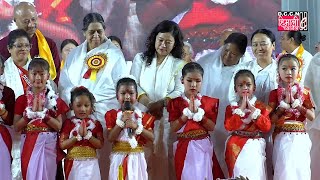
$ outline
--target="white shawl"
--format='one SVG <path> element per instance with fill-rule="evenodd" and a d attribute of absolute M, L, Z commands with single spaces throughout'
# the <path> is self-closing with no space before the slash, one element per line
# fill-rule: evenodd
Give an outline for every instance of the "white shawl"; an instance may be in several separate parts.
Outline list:
<path fill-rule="evenodd" d="M 65 65 L 62 70 L 60 75 L 59 88 L 60 96 L 65 102 L 70 103 L 71 94 L 70 93 L 73 88 L 79 86 L 83 86 L 89 89 L 89 90 L 94 96 L 96 100 L 96 104 L 95 105 L 96 111 L 94 114 L 95 118 L 99 120 L 103 125 L 105 124 L 104 119 L 104 115 L 107 111 L 111 109 L 115 109 L 120 108 L 116 99 L 115 84 L 119 77 L 126 74 L 126 67 L 125 60 L 123 54 L 120 49 L 115 47 L 109 39 L 106 42 L 95 48 L 87 52 L 87 40 L 80 45 L 71 51 L 66 60 Z M 102 53 L 106 54 L 107 58 L 106 64 L 103 68 L 98 71 L 96 80 L 95 81 L 88 79 L 83 78 L 83 75 L 87 72 L 88 68 L 86 61 L 87 58 L 97 54 L 101 54 Z"/>
<path fill-rule="evenodd" d="M 146 93 L 152 101 L 156 101 L 162 99 L 166 97 L 173 98 L 180 96 L 184 91 L 184 87 L 181 82 L 181 71 L 185 63 L 185 62 L 179 59 L 174 58 L 172 55 L 168 55 L 161 64 L 157 67 L 156 55 L 153 59 L 150 65 L 146 67 L 146 61 L 141 57 L 142 53 L 138 53 L 134 58 L 131 70 L 131 74 L 136 78 L 138 86 L 138 94 L 140 95 Z"/>
<path fill-rule="evenodd" d="M 1 78 L 2 79 L 4 79 L 5 85 L 9 87 L 14 91 L 16 100 L 19 96 L 20 96 L 24 94 L 24 91 L 18 68 L 14 63 L 13 59 L 10 57 L 5 61 L 4 66 L 4 73 Z M 23 68 L 27 69 L 31 60 L 29 58 L 26 64 Z"/>

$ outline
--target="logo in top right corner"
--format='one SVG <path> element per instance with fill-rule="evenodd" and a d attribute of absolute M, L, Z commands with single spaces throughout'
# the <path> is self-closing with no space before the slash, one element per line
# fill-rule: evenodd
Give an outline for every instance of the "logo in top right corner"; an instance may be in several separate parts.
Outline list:
<path fill-rule="evenodd" d="M 278 31 L 308 31 L 308 12 L 306 11 L 278 11 Z"/>

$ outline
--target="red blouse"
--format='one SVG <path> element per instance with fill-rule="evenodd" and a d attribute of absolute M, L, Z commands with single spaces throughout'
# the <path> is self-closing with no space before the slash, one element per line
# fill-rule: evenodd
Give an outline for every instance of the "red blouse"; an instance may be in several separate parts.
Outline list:
<path fill-rule="evenodd" d="M 70 119 L 66 119 L 63 125 L 61 132 L 61 136 L 69 138 L 70 134 L 70 133 L 75 126 L 75 125 Z M 103 134 L 103 129 L 101 123 L 99 121 L 95 120 L 94 122 L 95 124 L 95 128 L 91 131 L 93 136 L 96 137 L 98 136 L 96 135 L 100 133 Z M 73 147 L 78 146 L 87 146 L 91 147 L 95 149 L 95 148 L 89 141 L 89 140 L 84 139 L 80 141 L 77 141 L 70 149 Z"/>
<path fill-rule="evenodd" d="M 116 125 L 117 116 L 117 112 L 118 114 L 119 110 L 112 109 L 105 114 L 105 118 L 107 129 L 110 130 Z M 142 116 L 142 123 L 144 127 L 144 129 L 151 130 L 153 130 L 154 126 L 155 117 L 147 113 L 143 113 Z M 142 136 L 141 135 L 137 135 L 136 137 L 139 144 L 142 145 L 146 144 L 147 140 Z"/>
<path fill-rule="evenodd" d="M 311 109 L 314 108 L 314 104 L 311 99 L 310 94 L 310 90 L 306 88 L 304 88 L 303 91 L 303 99 L 304 97 L 303 106 L 306 107 L 307 109 Z M 269 102 L 269 104 L 272 109 L 273 110 L 274 110 L 278 107 L 280 103 L 278 100 L 277 89 L 270 91 Z M 281 117 L 285 118 L 281 120 L 290 120 L 301 121 L 301 122 L 305 121 L 306 118 L 304 114 L 303 116 L 302 114 L 298 117 L 297 117 L 292 113 L 288 112 L 284 112 L 286 113 Z"/>
<path fill-rule="evenodd" d="M 167 106 L 167 110 L 169 113 L 169 122 L 175 121 L 181 117 L 183 113 L 183 109 L 189 106 L 187 101 L 182 97 L 178 97 L 169 101 Z M 204 110 L 205 114 L 204 116 L 209 119 L 215 123 L 216 123 L 217 116 L 218 114 L 219 100 L 215 98 L 213 98 L 206 96 L 202 96 L 201 100 L 201 104 L 200 107 Z M 202 129 L 203 130 L 207 130 L 198 122 L 196 122 L 192 120 L 188 120 L 184 129 L 184 133 L 185 132 Z"/>
<path fill-rule="evenodd" d="M 15 105 L 15 109 L 14 114 L 23 116 L 23 113 L 27 107 L 27 97 L 24 93 L 24 95 L 19 96 L 16 101 Z M 66 114 L 69 110 L 69 108 L 65 102 L 60 98 L 58 98 L 57 101 L 57 107 L 56 116 L 58 116 L 62 114 Z M 40 127 L 48 127 L 48 125 L 44 122 L 37 124 L 32 123 Z M 55 117 L 54 114 L 56 114 L 51 111 L 53 110 L 49 110 L 50 115 L 53 117 Z"/>

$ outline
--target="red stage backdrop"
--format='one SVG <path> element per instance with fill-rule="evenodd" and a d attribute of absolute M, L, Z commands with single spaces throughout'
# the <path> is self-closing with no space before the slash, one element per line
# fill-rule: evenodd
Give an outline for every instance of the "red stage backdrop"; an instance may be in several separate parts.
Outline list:
<path fill-rule="evenodd" d="M 36 5 L 37 10 L 39 13 L 39 22 L 38 27 L 45 35 L 54 39 L 59 47 L 63 39 L 72 38 L 81 43 L 84 39 L 82 31 L 82 20 L 85 15 L 90 12 L 98 12 L 104 17 L 107 28 L 107 35 L 117 35 L 122 41 L 125 55 L 127 60 L 132 60 L 135 54 L 145 49 L 145 40 L 154 26 L 162 20 L 167 19 L 176 21 L 180 26 L 184 33 L 185 40 L 191 43 L 196 53 L 205 49 L 216 49 L 218 46 L 218 41 L 223 30 L 229 28 L 233 28 L 250 36 L 253 31 L 258 28 L 268 28 L 272 30 L 276 33 L 277 25 L 277 13 L 281 8 L 281 0 L 160 0 L 73 0 L 28 0 Z M 19 0 L 0 0 L 1 11 L 0 12 L 0 39 L 9 32 L 9 27 L 12 21 L 12 17 L 13 5 L 19 2 Z"/>

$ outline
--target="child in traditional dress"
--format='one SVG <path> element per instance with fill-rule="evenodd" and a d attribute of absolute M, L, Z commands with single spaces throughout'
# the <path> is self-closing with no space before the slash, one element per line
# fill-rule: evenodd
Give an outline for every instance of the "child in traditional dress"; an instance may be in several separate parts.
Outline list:
<path fill-rule="evenodd" d="M 4 86 L 0 81 L 0 158 L 2 162 L 0 164 L 0 179 L 12 179 L 11 172 L 11 158 L 12 140 L 11 136 L 9 132 L 9 126 L 11 126 L 13 122 L 14 107 L 15 99 L 15 95 L 12 89 L 6 86 Z M 4 60 L 2 56 L 0 54 L 0 75 L 2 75 L 4 70 Z"/>
<path fill-rule="evenodd" d="M 214 98 L 200 95 L 201 86 L 203 74 L 203 68 L 198 63 L 190 62 L 183 67 L 182 72 L 182 83 L 185 88 L 184 94 L 181 96 L 169 101 L 167 108 L 169 115 L 169 119 L 172 131 L 177 133 L 178 141 L 174 143 L 174 156 L 176 175 L 177 180 L 210 179 L 214 179 L 213 168 L 214 163 L 218 163 L 212 161 L 214 154 L 213 145 L 210 139 L 208 131 L 213 131 L 214 129 L 218 111 L 219 100 Z"/>
<path fill-rule="evenodd" d="M 280 57 L 278 61 L 279 85 L 278 89 L 276 89 L 270 92 L 269 105 L 273 110 L 270 116 L 271 121 L 275 123 L 274 138 L 273 160 L 274 172 L 274 180 L 292 180 L 311 179 L 310 160 L 311 140 L 306 132 L 304 123 L 305 119 L 314 120 L 315 116 L 313 103 L 310 96 L 310 91 L 297 82 L 297 79 L 300 79 L 299 75 L 301 70 L 301 60 L 295 56 L 290 54 L 285 54 Z"/>
<path fill-rule="evenodd" d="M 267 106 L 262 102 L 258 101 L 254 93 L 256 87 L 255 82 L 255 78 L 251 70 L 241 69 L 234 76 L 234 93 L 237 97 L 237 101 L 231 102 L 231 105 L 226 106 L 225 121 L 225 129 L 232 132 L 231 136 L 228 139 L 226 144 L 225 159 L 228 167 L 229 177 L 234 178 L 241 175 L 253 180 L 267 180 L 266 167 L 266 152 L 265 154 L 266 143 L 261 133 L 267 133 L 271 128 L 271 123 L 269 117 L 269 115 L 271 108 Z"/>
<path fill-rule="evenodd" d="M 47 61 L 41 58 L 34 58 L 30 63 L 28 69 L 28 77 L 32 86 L 27 90 L 25 94 L 17 98 L 15 106 L 14 123 L 14 127 L 17 132 L 21 132 L 21 166 L 23 179 L 42 180 L 54 180 L 56 175 L 57 163 L 56 164 L 57 152 L 57 134 L 60 130 L 62 125 L 62 118 L 69 109 L 65 102 L 58 97 L 53 90 L 48 80 L 50 76 L 49 71 L 49 65 Z"/>
<path fill-rule="evenodd" d="M 116 86 L 117 98 L 121 106 L 121 109 L 108 111 L 105 115 L 105 118 L 108 131 L 108 140 L 113 143 L 111 156 L 110 157 L 111 162 L 109 174 L 109 179 L 134 180 L 148 180 L 147 166 L 143 149 L 143 147 L 147 141 L 153 142 L 154 138 L 153 130 L 154 124 L 154 117 L 146 113 L 142 113 L 136 106 L 137 100 L 137 85 L 134 77 L 130 75 L 130 76 L 122 78 L 118 81 Z"/>
<path fill-rule="evenodd" d="M 94 110 L 95 99 L 92 93 L 85 87 L 81 86 L 82 87 L 77 87 L 71 91 L 71 101 L 70 107 L 74 112 L 75 116 L 72 117 L 64 122 L 63 127 L 61 133 L 60 141 L 60 145 L 61 149 L 67 149 L 67 155 L 64 162 L 65 176 L 66 180 L 75 180 L 82 179 L 99 180 L 101 179 L 100 172 L 96 150 L 102 148 L 104 143 L 103 133 L 103 129 L 99 121 L 90 118 L 90 116 Z"/>

